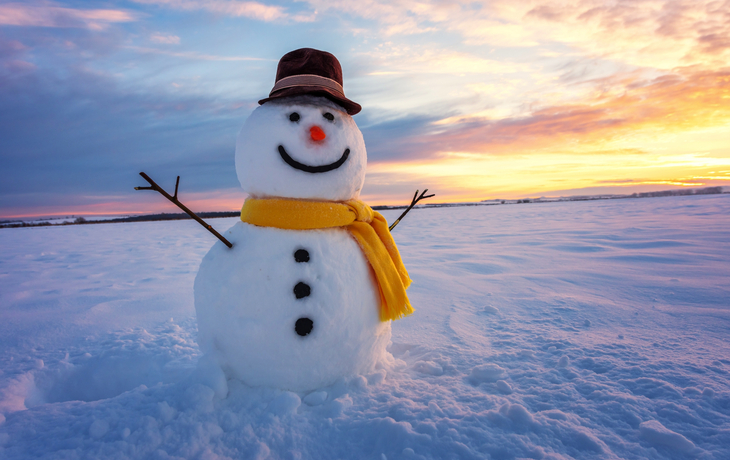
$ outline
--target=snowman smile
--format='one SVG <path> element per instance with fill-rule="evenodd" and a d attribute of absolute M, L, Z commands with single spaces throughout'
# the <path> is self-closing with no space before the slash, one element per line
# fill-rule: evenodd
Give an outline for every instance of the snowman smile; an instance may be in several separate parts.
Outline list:
<path fill-rule="evenodd" d="M 294 168 L 309 173 L 319 173 L 331 171 L 336 169 L 343 165 L 348 158 L 351 149 L 346 148 L 340 158 L 335 162 L 325 165 L 313 166 L 302 163 L 295 160 L 288 154 L 283 146 L 279 144 L 278 150 L 282 159 L 289 165 Z"/>

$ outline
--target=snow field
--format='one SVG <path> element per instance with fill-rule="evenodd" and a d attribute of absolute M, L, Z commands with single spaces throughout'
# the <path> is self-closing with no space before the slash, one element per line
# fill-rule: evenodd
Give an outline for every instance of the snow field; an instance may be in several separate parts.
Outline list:
<path fill-rule="evenodd" d="M 203 255 L 213 243 L 192 221 L 1 230 L 0 309 L 3 354 L 0 363 L 0 456 L 7 458 L 487 458 L 499 459 L 622 458 L 730 458 L 730 357 L 728 342 L 730 302 L 730 196 L 719 195 L 624 200 L 414 210 L 393 232 L 414 283 L 408 292 L 417 313 L 392 325 L 391 359 L 373 373 L 341 380 L 330 386 L 302 394 L 267 388 L 250 388 L 232 379 L 227 399 L 216 398 L 199 368 L 191 284 Z M 212 220 L 217 229 L 226 230 L 236 219 Z M 392 221 L 399 211 L 389 211 L 385 216 Z"/>

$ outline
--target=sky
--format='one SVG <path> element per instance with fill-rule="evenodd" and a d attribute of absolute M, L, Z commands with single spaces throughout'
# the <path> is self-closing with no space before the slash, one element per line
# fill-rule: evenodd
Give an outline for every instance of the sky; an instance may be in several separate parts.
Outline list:
<path fill-rule="evenodd" d="M 310 47 L 332 52 L 343 65 L 345 94 L 364 108 L 354 118 L 363 132 L 368 151 L 368 171 L 361 199 L 370 204 L 407 204 L 417 188 L 437 193 L 433 203 L 591 194 L 620 194 L 685 187 L 730 186 L 730 0 L 554 1 L 544 0 L 444 1 L 391 0 L 264 2 L 209 0 L 53 1 L 0 2 L 0 218 L 43 216 L 176 212 L 176 208 L 156 193 L 135 191 L 132 187 L 147 185 L 137 174 L 143 170 L 169 191 L 180 174 L 180 199 L 195 211 L 237 210 L 245 198 L 234 172 L 235 138 L 245 120 L 272 88 L 279 58 L 295 48 Z"/>

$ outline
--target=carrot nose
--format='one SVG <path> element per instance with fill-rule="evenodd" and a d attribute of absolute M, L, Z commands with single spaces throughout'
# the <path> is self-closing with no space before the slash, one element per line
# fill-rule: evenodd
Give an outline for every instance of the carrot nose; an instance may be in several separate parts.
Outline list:
<path fill-rule="evenodd" d="M 315 141 L 321 141 L 325 139 L 326 135 L 324 131 L 318 126 L 312 126 L 310 129 L 310 135 L 312 140 Z"/>

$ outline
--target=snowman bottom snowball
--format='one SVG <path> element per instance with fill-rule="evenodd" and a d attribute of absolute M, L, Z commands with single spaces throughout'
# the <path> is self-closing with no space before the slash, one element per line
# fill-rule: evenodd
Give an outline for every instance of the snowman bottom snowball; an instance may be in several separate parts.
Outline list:
<path fill-rule="evenodd" d="M 371 372 L 387 355 L 386 347 L 391 337 L 390 321 L 381 321 L 378 312 L 379 299 L 368 263 L 357 243 L 345 229 L 337 228 L 305 231 L 258 227 L 240 221 L 224 234 L 234 244 L 231 250 L 217 243 L 204 258 L 195 281 L 195 298 L 201 350 L 218 363 L 227 376 L 236 378 L 251 386 L 267 386 L 294 391 L 307 391 L 333 384 L 340 377 Z"/>

